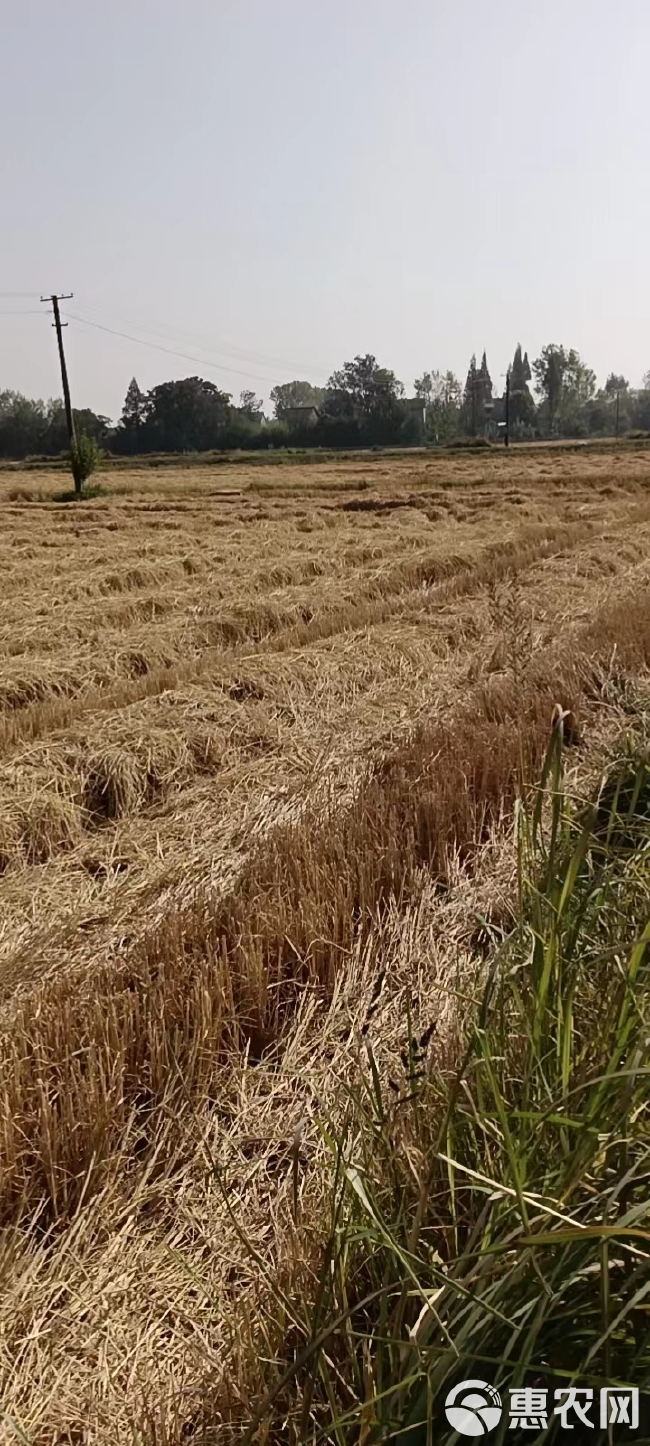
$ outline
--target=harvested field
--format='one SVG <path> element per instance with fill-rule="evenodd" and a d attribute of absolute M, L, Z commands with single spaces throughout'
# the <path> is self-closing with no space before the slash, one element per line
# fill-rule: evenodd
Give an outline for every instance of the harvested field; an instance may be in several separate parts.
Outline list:
<path fill-rule="evenodd" d="M 325 1231 L 326 1153 L 316 1122 L 355 1063 L 355 1040 L 383 978 L 381 1068 L 393 1073 L 405 998 L 419 1033 L 435 1025 L 438 1060 L 453 1059 L 460 1035 L 457 987 L 474 996 L 490 936 L 508 927 L 515 892 L 512 817 L 517 798 L 542 767 L 555 705 L 565 710 L 564 740 L 579 787 L 596 776 L 607 747 L 640 714 L 650 660 L 650 451 L 623 449 L 354 458 L 332 463 L 106 472 L 106 494 L 77 506 L 55 501 L 62 479 L 47 471 L 0 475 L 0 997 L 0 1209 L 3 1298 L 0 1304 L 0 1438 L 53 1446 L 237 1441 L 286 1358 L 288 1336 L 303 1331 L 292 1303 L 313 1293 Z M 268 1443 L 309 1438 L 269 1428 Z"/>

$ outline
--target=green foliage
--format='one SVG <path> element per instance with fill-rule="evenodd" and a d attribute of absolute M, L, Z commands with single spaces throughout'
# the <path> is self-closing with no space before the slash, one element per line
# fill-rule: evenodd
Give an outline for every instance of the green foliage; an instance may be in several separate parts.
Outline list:
<path fill-rule="evenodd" d="M 536 417 L 535 404 L 528 385 L 531 375 L 531 371 L 527 354 L 522 356 L 522 346 L 518 343 L 510 369 L 510 423 L 511 433 L 516 437 L 534 428 Z"/>
<path fill-rule="evenodd" d="M 533 363 L 533 371 L 535 376 L 537 391 L 542 394 L 546 402 L 550 424 L 552 429 L 559 410 L 562 393 L 564 374 L 566 366 L 564 348 L 550 344 L 543 348 L 541 355 Z"/>
<path fill-rule="evenodd" d="M 333 449 L 421 443 L 423 427 L 411 408 L 403 405 L 404 387 L 391 369 L 380 367 L 372 354 L 358 355 L 332 374 L 325 389 L 299 379 L 275 386 L 271 392 L 276 422 L 269 425 L 262 415 L 263 401 L 249 388 L 241 392 L 239 406 L 231 406 L 231 396 L 200 376 L 164 382 L 144 394 L 134 376 L 129 383 L 119 423 L 114 428 L 109 419 L 88 409 L 74 410 L 75 431 L 95 440 L 97 446 L 122 455 L 262 449 L 286 444 Z M 530 390 L 531 370 L 527 355 L 518 344 L 511 366 L 510 425 L 513 440 L 549 435 L 569 436 L 612 435 L 619 433 L 650 431 L 650 372 L 645 389 L 634 391 L 623 376 L 611 372 L 602 390 L 596 393 L 594 372 L 584 364 L 575 349 L 549 344 L 543 348 L 533 367 L 540 403 L 537 407 Z M 433 443 L 451 445 L 463 435 L 471 439 L 497 438 L 496 424 L 505 421 L 505 396 L 494 396 L 485 350 L 479 366 L 472 356 L 464 389 L 452 372 L 428 371 L 415 380 L 414 391 L 426 406 L 426 434 Z M 60 398 L 44 402 L 7 390 L 0 393 L 0 457 L 16 458 L 64 456 L 68 445 L 65 411 Z M 269 430 L 275 425 L 284 428 L 281 435 Z"/>
<path fill-rule="evenodd" d="M 100 450 L 94 438 L 81 431 L 76 436 L 75 441 L 69 453 L 69 458 L 77 495 L 81 492 L 85 483 L 98 467 L 101 455 Z"/>
<path fill-rule="evenodd" d="M 650 431 L 650 385 L 647 389 L 637 392 L 633 398 L 633 402 L 631 418 L 631 426 L 639 430 L 646 431 Z"/>
<path fill-rule="evenodd" d="M 415 395 L 419 397 L 425 402 L 428 434 L 436 443 L 448 444 L 458 438 L 460 427 L 460 413 L 462 397 L 462 390 L 460 382 L 453 372 L 449 370 L 444 373 L 436 370 L 431 372 L 425 372 L 421 378 L 416 379 L 414 386 Z"/>
<path fill-rule="evenodd" d="M 403 396 L 404 388 L 391 370 L 380 367 L 372 354 L 358 355 L 330 377 L 323 405 L 324 415 L 334 419 L 353 421 L 363 424 L 397 419 L 399 415 L 398 400 Z"/>
<path fill-rule="evenodd" d="M 52 501 L 65 503 L 69 502 L 86 501 L 107 495 L 107 490 L 101 484 L 97 483 L 87 487 L 83 487 L 81 491 L 66 489 L 53 494 Z"/>
<path fill-rule="evenodd" d="M 629 383 L 622 374 L 610 373 L 605 384 L 604 390 L 607 395 L 616 395 L 617 393 L 626 392 L 629 388 Z"/>
<path fill-rule="evenodd" d="M 0 393 L 0 456 L 18 458 L 36 455 L 59 455 L 67 449 L 68 439 L 64 407 L 60 399 L 51 399 L 47 402 L 29 399 L 16 392 L 5 391 Z M 87 409 L 73 411 L 76 429 L 94 438 L 99 445 L 105 444 L 110 426 L 110 420 Z"/>
<path fill-rule="evenodd" d="M 492 382 L 488 367 L 485 349 L 482 356 L 481 365 L 479 375 L 482 399 L 484 404 L 492 400 L 493 393 Z"/>
<path fill-rule="evenodd" d="M 219 390 L 214 383 L 195 376 L 178 381 L 165 382 L 153 388 L 147 396 L 146 425 L 151 441 L 161 450 L 180 451 L 184 449 L 205 450 L 218 444 L 230 418 L 230 396 Z"/>
<path fill-rule="evenodd" d="M 629 431 L 633 425 L 633 420 L 637 407 L 638 398 L 643 396 L 640 392 L 636 397 L 627 388 L 613 389 L 607 386 L 603 389 L 599 390 L 594 398 L 587 402 L 583 410 L 583 416 L 589 433 L 597 435 L 612 435 L 616 433 L 618 418 L 618 431 L 621 436 Z M 616 382 L 623 379 L 615 378 Z"/>
<path fill-rule="evenodd" d="M 322 403 L 325 396 L 325 389 L 314 386 L 307 381 L 297 380 L 278 385 L 271 389 L 270 398 L 274 408 L 274 414 L 277 420 L 284 420 L 289 409 L 312 406 L 318 408 Z"/>
<path fill-rule="evenodd" d="M 380 367 L 373 355 L 357 356 L 330 377 L 321 409 L 318 438 L 321 443 L 348 446 L 397 444 L 403 436 L 407 442 L 414 440 L 409 431 L 413 428 L 413 420 L 399 403 L 404 393 L 404 387 L 391 370 Z"/>
<path fill-rule="evenodd" d="M 533 364 L 537 390 L 542 396 L 551 432 L 558 431 L 563 435 L 582 435 L 586 430 L 586 422 L 581 415 L 585 406 L 594 395 L 596 387 L 595 373 L 583 363 L 577 351 L 553 344 L 547 344 Z"/>
<path fill-rule="evenodd" d="M 461 412 L 461 421 L 464 432 L 471 437 L 484 436 L 486 424 L 490 419 L 493 396 L 492 381 L 489 373 L 485 350 L 480 365 L 477 369 L 475 354 L 471 358 L 464 390 Z"/>
<path fill-rule="evenodd" d="M 462 410 L 461 414 L 463 430 L 468 435 L 476 437 L 478 429 L 477 384 L 477 371 L 475 354 L 473 354 L 470 361 L 463 395 Z"/>
<path fill-rule="evenodd" d="M 134 376 L 127 389 L 125 400 L 119 424 L 123 434 L 134 451 L 137 451 L 147 414 L 147 406 L 145 394 L 141 390 Z"/>
<path fill-rule="evenodd" d="M 646 1312 L 650 1286 L 650 1205 L 647 1192 L 650 944 L 650 779 L 645 754 L 627 750 L 589 807 L 568 797 L 563 779 L 562 721 L 555 726 L 537 798 L 518 817 L 520 898 L 517 925 L 488 961 L 480 1000 L 459 1000 L 466 1044 L 458 1065 L 429 1061 L 430 1028 L 419 1038 L 406 1012 L 402 1077 L 385 1090 L 373 1049 L 369 1008 L 358 1082 L 350 1088 L 344 1132 L 323 1131 L 332 1153 L 332 1227 L 311 1338 L 296 1367 L 317 1440 L 328 1443 L 391 1440 L 406 1446 L 457 1440 L 441 1409 L 448 1390 L 460 1379 L 488 1379 L 503 1393 L 511 1386 L 631 1383 L 647 1388 L 650 1372 L 650 1340 Z M 506 1412 L 492 1440 L 505 1441 L 509 1423 Z M 557 1416 L 542 1439 L 561 1440 Z"/>
<path fill-rule="evenodd" d="M 255 392 L 249 389 L 243 389 L 240 394 L 239 410 L 250 419 L 255 419 L 261 415 L 263 410 L 263 400 L 256 395 Z"/>

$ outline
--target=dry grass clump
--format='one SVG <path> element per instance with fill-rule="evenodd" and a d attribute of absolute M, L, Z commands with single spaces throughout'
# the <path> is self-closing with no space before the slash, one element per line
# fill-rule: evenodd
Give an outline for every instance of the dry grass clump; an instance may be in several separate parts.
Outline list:
<path fill-rule="evenodd" d="M 0 824 L 0 874 L 20 861 L 30 865 L 47 863 L 54 855 L 74 849 L 81 839 L 81 823 L 79 810 L 70 799 L 56 791 L 45 794 L 36 794 L 22 801 L 18 800 L 3 812 Z"/>
<path fill-rule="evenodd" d="M 79 723 L 87 716 L 108 715 L 177 686 L 180 682 L 195 676 L 199 670 L 195 661 L 155 667 L 142 663 L 142 654 L 129 650 L 125 660 L 127 675 L 115 680 L 114 675 L 102 686 L 86 682 L 82 690 L 75 689 L 71 697 L 45 696 L 42 702 L 27 706 L 0 719 L 0 749 L 5 753 L 22 742 L 32 742 Z"/>
<path fill-rule="evenodd" d="M 47 698 L 68 696 L 76 692 L 82 683 L 82 679 L 74 669 L 63 669 L 57 668 L 43 659 L 30 665 L 22 662 L 19 668 L 9 668 L 5 660 L 3 667 L 3 675 L 0 679 L 0 710 L 19 710 Z"/>
<path fill-rule="evenodd" d="M 183 732 L 173 728 L 148 724 L 140 733 L 126 723 L 114 721 L 104 737 L 81 737 L 72 744 L 52 744 L 24 758 L 20 769 L 5 768 L 5 798 L 0 826 L 0 873 L 21 862 L 40 865 L 82 843 L 84 831 L 93 830 L 162 803 L 199 772 L 213 772 L 219 767 L 225 747 L 223 737 L 208 725 L 192 724 Z M 13 774 L 19 778 L 19 789 L 12 795 L 9 790 Z M 29 780 L 36 785 L 27 793 Z"/>
<path fill-rule="evenodd" d="M 127 748 L 119 737 L 109 737 L 106 742 L 96 743 L 87 756 L 82 749 L 78 751 L 75 761 L 80 780 L 80 800 L 82 811 L 90 823 L 96 824 L 134 813 L 159 801 L 187 779 L 194 772 L 192 752 L 185 737 L 171 730 L 151 729 L 140 739 L 130 739 Z"/>

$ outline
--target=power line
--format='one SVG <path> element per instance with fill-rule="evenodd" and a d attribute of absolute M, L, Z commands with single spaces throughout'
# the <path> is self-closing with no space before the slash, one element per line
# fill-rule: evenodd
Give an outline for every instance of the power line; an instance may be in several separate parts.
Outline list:
<path fill-rule="evenodd" d="M 185 329 L 172 326 L 167 321 L 163 324 L 139 321 L 133 318 L 113 317 L 111 313 L 90 304 L 84 304 L 84 311 L 101 320 L 107 325 L 115 320 L 118 324 L 126 326 L 129 330 L 141 333 L 147 338 L 154 336 L 165 341 L 179 340 L 190 344 L 198 351 L 209 349 L 216 356 L 232 357 L 239 361 L 256 363 L 275 369 L 278 365 L 327 374 L 329 370 L 321 365 L 249 350 L 229 344 L 215 347 L 204 336 L 200 338 Z"/>
<path fill-rule="evenodd" d="M 213 371 L 224 372 L 268 383 L 272 378 L 258 374 L 250 370 L 245 371 L 177 350 L 134 336 L 122 331 L 71 313 L 65 313 L 68 319 L 84 326 L 88 326 L 130 341 L 150 349 L 156 350 L 172 356 L 184 359 Z"/>
<path fill-rule="evenodd" d="M 193 338 L 190 332 L 165 324 L 125 320 L 126 330 L 82 314 L 70 314 L 70 319 L 80 324 L 102 330 L 138 344 L 198 363 L 214 370 L 267 383 L 272 382 L 279 366 L 320 375 L 325 378 L 329 371 L 321 365 L 249 351 L 228 344 L 214 349 L 215 359 L 202 356 L 195 357 L 173 345 L 165 346 L 166 341 L 174 342 L 175 338 L 187 341 L 199 352 L 204 351 L 204 343 Z M 0 299 L 36 299 L 37 293 L 0 291 Z M 35 309 L 0 309 L 0 315 L 17 316 L 41 314 Z M 107 315 L 102 309 L 89 305 L 83 309 L 101 317 Z M 248 362 L 264 366 L 271 376 L 250 369 Z M 230 356 L 245 367 L 228 364 Z M 133 335 L 133 330 L 143 335 Z"/>

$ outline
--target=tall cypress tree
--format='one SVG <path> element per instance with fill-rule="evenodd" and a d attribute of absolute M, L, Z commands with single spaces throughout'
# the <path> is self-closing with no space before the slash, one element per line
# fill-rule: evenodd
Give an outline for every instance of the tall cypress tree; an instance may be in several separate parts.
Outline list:
<path fill-rule="evenodd" d="M 511 392 L 514 394 L 522 391 L 526 385 L 525 365 L 522 356 L 521 344 L 517 344 L 512 364 L 510 370 L 510 378 Z"/>
<path fill-rule="evenodd" d="M 142 427 L 143 422 L 146 415 L 146 397 L 137 384 L 136 377 L 131 376 L 120 419 L 121 425 L 125 431 L 137 432 L 137 428 Z"/>
<path fill-rule="evenodd" d="M 510 417 L 513 424 L 520 423 L 528 425 L 532 425 L 535 419 L 535 405 L 528 386 L 531 374 L 527 353 L 522 357 L 522 346 L 518 343 L 510 370 Z"/>
<path fill-rule="evenodd" d="M 493 394 L 492 381 L 489 372 L 485 349 L 482 358 L 480 370 L 478 374 L 480 398 L 483 409 L 486 403 L 491 401 Z"/>
<path fill-rule="evenodd" d="M 464 390 L 461 414 L 463 429 L 467 435 L 476 436 L 479 422 L 478 395 L 478 376 L 475 353 L 471 358 Z"/>

